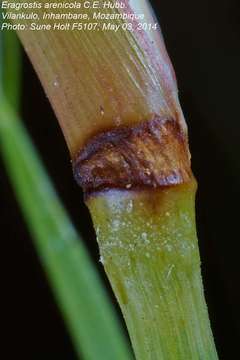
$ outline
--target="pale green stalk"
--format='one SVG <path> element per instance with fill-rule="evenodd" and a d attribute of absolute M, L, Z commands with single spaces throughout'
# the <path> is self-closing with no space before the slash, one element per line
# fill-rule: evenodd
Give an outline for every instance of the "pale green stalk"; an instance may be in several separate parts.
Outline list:
<path fill-rule="evenodd" d="M 37 72 L 59 120 L 72 157 L 75 176 L 85 192 L 87 204 L 90 210 L 98 238 L 102 261 L 123 313 L 137 358 L 141 360 L 216 360 L 217 358 L 203 293 L 195 226 L 194 204 L 195 194 L 195 183 L 191 172 L 186 125 L 179 101 L 175 75 L 166 51 L 160 30 L 139 29 L 135 21 L 130 21 L 131 29 L 123 29 L 126 20 L 109 20 L 120 25 L 119 31 L 105 31 L 101 26 L 104 21 L 99 21 L 100 28 L 95 31 L 64 31 L 34 32 L 29 29 L 18 34 Z M 126 9 L 101 10 L 103 14 L 109 12 L 113 15 L 144 13 L 145 20 L 152 25 L 155 21 L 147 2 L 140 0 L 122 0 Z M 89 17 L 86 23 L 91 23 L 95 10 L 91 8 L 86 11 Z"/>
<path fill-rule="evenodd" d="M 129 332 L 137 359 L 142 360 L 216 360 L 217 356 L 212 335 L 204 296 L 200 271 L 200 262 L 196 232 L 194 203 L 196 186 L 194 181 L 188 184 L 180 185 L 166 189 L 134 191 L 111 191 L 91 197 L 87 201 L 94 222 L 101 254 L 101 258 L 121 307 Z"/>

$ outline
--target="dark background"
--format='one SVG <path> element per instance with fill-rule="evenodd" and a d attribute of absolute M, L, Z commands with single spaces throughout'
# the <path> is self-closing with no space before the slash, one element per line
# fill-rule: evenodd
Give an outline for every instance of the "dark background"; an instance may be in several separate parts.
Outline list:
<path fill-rule="evenodd" d="M 240 149 L 240 118 L 239 114 L 240 92 L 240 15 L 239 0 L 204 0 L 200 1 L 174 0 L 153 0 L 153 5 L 160 19 L 168 51 L 173 63 L 178 79 L 180 100 L 188 123 L 193 169 L 199 184 L 197 200 L 197 221 L 205 291 L 213 330 L 220 359 L 239 359 L 240 323 L 239 268 L 240 238 L 239 234 L 240 174 L 239 163 Z M 2 256 L 8 262 L 3 271 L 4 293 L 9 307 L 2 309 L 7 315 L 7 326 L 4 330 L 11 342 L 5 359 L 11 359 L 13 349 L 17 352 L 19 358 L 30 359 L 60 359 L 75 360 L 76 356 L 60 315 L 56 306 L 12 190 L 1 163 L 0 189 L 1 193 L 1 229 L 3 250 Z M 24 53 L 23 82 L 22 117 L 39 150 L 49 173 L 76 226 L 84 237 L 94 260 L 98 265 L 98 252 L 89 215 L 83 204 L 81 191 L 73 181 L 68 152 L 62 135 L 54 115 L 32 68 Z M 98 270 L 103 273 L 100 265 Z"/>

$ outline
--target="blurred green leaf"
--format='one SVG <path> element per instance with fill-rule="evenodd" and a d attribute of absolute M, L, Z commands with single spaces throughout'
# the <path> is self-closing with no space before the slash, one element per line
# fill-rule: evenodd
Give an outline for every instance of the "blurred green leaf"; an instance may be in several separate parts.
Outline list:
<path fill-rule="evenodd" d="M 77 353 L 87 359 L 122 360 L 132 358 L 114 311 L 95 268 L 91 262 L 86 250 L 69 219 L 42 165 L 38 155 L 26 131 L 11 105 L 18 106 L 19 90 L 18 77 L 10 76 L 11 70 L 5 70 L 8 66 L 4 67 L 5 57 L 3 52 L 6 48 L 6 37 L 4 45 L 0 41 L 0 67 L 1 78 L 0 95 L 0 150 L 17 197 L 43 265 L 67 324 L 75 346 Z M 11 66 L 17 71 L 19 58 L 13 50 L 14 57 L 11 62 Z M 6 81 L 12 82 L 6 88 Z M 10 49 L 6 53 L 8 59 Z M 5 79 L 8 73 L 9 78 Z"/>
<path fill-rule="evenodd" d="M 4 31 L 0 31 L 0 95 L 2 90 L 3 91 L 8 102 L 14 109 L 15 111 L 19 111 L 21 98 L 21 93 L 20 89 L 21 85 L 21 58 L 20 43 L 14 31 Z M 1 11 L 0 18 L 0 26 L 3 21 Z"/>
<path fill-rule="evenodd" d="M 21 95 L 21 88 L 20 90 L 21 82 L 21 60 L 20 45 L 15 33 L 11 31 L 4 31 L 3 44 L 4 64 L 8 64 L 4 68 L 3 75 L 4 93 L 10 105 L 17 111 L 18 111 L 20 107 Z"/>

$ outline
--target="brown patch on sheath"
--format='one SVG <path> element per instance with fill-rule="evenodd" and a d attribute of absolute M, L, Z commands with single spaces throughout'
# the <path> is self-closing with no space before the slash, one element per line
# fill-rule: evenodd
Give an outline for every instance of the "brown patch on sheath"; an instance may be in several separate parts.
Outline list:
<path fill-rule="evenodd" d="M 77 156 L 73 163 L 74 175 L 78 183 L 83 189 L 85 193 L 88 193 L 111 188 L 120 188 L 129 189 L 143 187 L 148 187 L 153 188 L 161 186 L 167 186 L 174 185 L 189 181 L 191 178 L 190 160 L 188 148 L 187 137 L 182 131 L 177 121 L 170 118 L 162 118 L 156 115 L 151 120 L 143 122 L 132 127 L 123 127 L 101 133 L 88 142 L 84 148 Z"/>

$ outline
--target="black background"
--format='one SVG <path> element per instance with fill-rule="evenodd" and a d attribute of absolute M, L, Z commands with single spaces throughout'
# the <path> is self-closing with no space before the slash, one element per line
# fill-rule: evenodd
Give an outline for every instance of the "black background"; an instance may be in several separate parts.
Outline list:
<path fill-rule="evenodd" d="M 240 177 L 240 135 L 240 117 L 239 113 L 240 93 L 240 9 L 238 0 L 203 0 L 199 1 L 175 0 L 153 0 L 153 6 L 159 16 L 168 51 L 174 66 L 178 80 L 180 100 L 188 123 L 193 170 L 199 184 L 197 199 L 197 221 L 205 291 L 213 330 L 219 354 L 221 359 L 240 359 L 239 351 L 240 329 L 239 265 L 240 241 L 239 231 Z M 13 359 L 13 350 L 23 359 L 77 359 L 73 348 L 39 262 L 10 185 L 1 162 L 0 190 L 1 194 L 1 224 L 2 256 L 7 262 L 3 269 L 3 294 L 7 301 L 8 306 L 3 308 L 8 320 L 3 330 L 10 342 L 4 359 Z M 40 152 L 49 173 L 60 195 L 76 226 L 83 236 L 94 260 L 104 277 L 102 269 L 98 262 L 98 252 L 88 212 L 83 204 L 81 191 L 73 181 L 68 151 L 54 115 L 32 68 L 24 53 L 23 55 L 23 81 L 22 116 L 29 131 Z"/>

